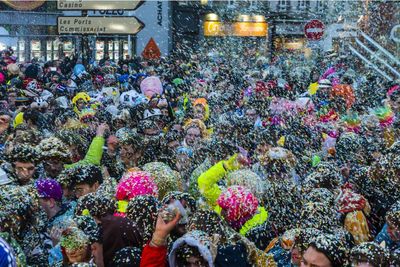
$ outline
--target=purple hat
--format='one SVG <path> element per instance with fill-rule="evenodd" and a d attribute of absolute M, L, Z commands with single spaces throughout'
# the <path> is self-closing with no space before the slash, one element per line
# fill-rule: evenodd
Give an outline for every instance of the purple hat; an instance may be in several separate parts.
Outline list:
<path fill-rule="evenodd" d="M 40 198 L 52 198 L 58 201 L 61 201 L 63 193 L 62 187 L 61 186 L 56 180 L 52 179 L 40 179 L 35 182 L 36 189 Z"/>

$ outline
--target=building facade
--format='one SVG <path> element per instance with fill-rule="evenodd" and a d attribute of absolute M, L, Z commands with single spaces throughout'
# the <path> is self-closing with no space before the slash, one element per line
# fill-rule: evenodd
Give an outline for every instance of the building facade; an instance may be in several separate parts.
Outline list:
<path fill-rule="evenodd" d="M 57 10 L 57 1 L 30 1 L 33 5 L 27 4 L 27 1 L 18 1 L 0 0 L 0 51 L 10 46 L 15 52 L 20 62 L 30 61 L 33 57 L 43 61 L 54 60 L 77 53 L 79 55 L 82 50 L 82 35 L 59 35 L 57 28 L 57 17 L 62 16 L 93 16 L 112 17 L 116 16 L 127 17 L 136 16 L 145 26 L 137 35 L 93 35 L 88 37 L 91 60 L 100 60 L 107 54 L 115 61 L 127 55 L 140 55 L 152 37 L 157 44 L 163 56 L 167 55 L 171 48 L 171 14 L 170 3 L 166 1 L 144 1 L 138 9 L 134 10 L 90 10 L 85 13 L 78 11 Z"/>

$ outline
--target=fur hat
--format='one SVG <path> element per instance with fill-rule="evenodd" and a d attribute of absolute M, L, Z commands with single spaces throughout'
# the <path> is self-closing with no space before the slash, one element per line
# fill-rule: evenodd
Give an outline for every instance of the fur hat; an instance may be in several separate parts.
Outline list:
<path fill-rule="evenodd" d="M 207 262 L 209 267 L 213 267 L 215 258 L 217 254 L 217 246 L 211 240 L 206 233 L 198 230 L 194 230 L 185 234 L 185 235 L 178 239 L 173 243 L 171 251 L 169 255 L 169 266 L 177 266 L 177 251 L 181 248 L 186 245 L 190 247 L 196 248 L 200 254 Z M 185 255 L 189 257 L 191 255 Z"/>

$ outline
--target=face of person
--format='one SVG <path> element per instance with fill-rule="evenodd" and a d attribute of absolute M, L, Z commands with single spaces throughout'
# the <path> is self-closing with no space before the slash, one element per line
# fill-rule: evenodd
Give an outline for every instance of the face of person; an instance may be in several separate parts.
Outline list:
<path fill-rule="evenodd" d="M 96 191 L 98 187 L 98 183 L 96 182 L 95 184 L 91 186 L 88 184 L 79 184 L 75 185 L 75 194 L 76 198 L 79 198 L 88 194 Z"/>
<path fill-rule="evenodd" d="M 400 96 L 392 100 L 390 100 L 390 105 L 393 111 L 397 113 L 398 112 L 400 112 Z"/>
<path fill-rule="evenodd" d="M 55 177 L 59 175 L 63 169 L 64 168 L 63 163 L 62 161 L 57 160 L 53 159 L 49 159 L 44 162 L 44 168 L 47 174 L 51 176 L 51 177 Z"/>
<path fill-rule="evenodd" d="M 189 128 L 186 133 L 185 140 L 188 146 L 194 146 L 201 138 L 201 134 L 200 129 L 199 129 L 196 127 L 191 127 L 193 128 Z"/>
<path fill-rule="evenodd" d="M 206 267 L 210 266 L 203 260 L 205 259 L 201 259 L 198 257 L 191 256 L 185 261 L 187 261 L 187 265 L 186 263 L 185 267 Z"/>
<path fill-rule="evenodd" d="M 291 250 L 291 260 L 292 264 L 297 265 L 295 266 L 299 266 L 301 262 L 301 255 L 299 250 L 295 245 Z"/>
<path fill-rule="evenodd" d="M 314 248 L 310 247 L 304 252 L 300 267 L 332 267 L 332 265 L 330 261 L 323 253 L 319 252 Z"/>
<path fill-rule="evenodd" d="M 184 171 L 188 169 L 190 167 L 191 163 L 190 158 L 189 159 L 188 155 L 181 153 L 182 154 L 177 154 L 176 159 L 176 169 L 179 171 Z"/>
<path fill-rule="evenodd" d="M 172 141 L 167 144 L 168 149 L 173 150 L 177 148 L 178 146 L 179 148 L 180 143 L 179 145 L 179 141 L 175 140 Z"/>
<path fill-rule="evenodd" d="M 39 203 L 41 207 L 45 212 L 47 214 L 49 214 L 52 209 L 53 209 L 55 205 L 55 201 L 50 199 L 44 198 L 39 198 Z"/>
<path fill-rule="evenodd" d="M 134 160 L 136 160 L 141 157 L 143 151 L 137 150 L 136 151 L 132 145 L 122 145 L 120 151 L 120 157 L 125 166 L 132 167 L 133 161 Z"/>
<path fill-rule="evenodd" d="M 392 240 L 396 242 L 400 241 L 400 227 L 398 227 L 392 223 L 391 222 L 387 222 L 388 228 L 387 226 L 387 231 L 391 239 Z"/>
<path fill-rule="evenodd" d="M 17 97 L 16 93 L 12 92 L 13 93 L 9 93 L 8 96 L 8 102 L 11 107 L 14 107 L 15 106 L 16 98 Z"/>
<path fill-rule="evenodd" d="M 27 184 L 32 179 L 35 172 L 36 168 L 35 164 L 27 162 L 18 162 L 18 161 L 14 163 L 14 166 L 15 172 L 18 178 L 19 182 L 23 185 Z"/>
<path fill-rule="evenodd" d="M 103 245 L 101 243 L 95 242 L 91 245 L 91 247 L 93 258 L 94 264 L 95 262 L 97 266 L 103 266 Z"/>
<path fill-rule="evenodd" d="M 197 119 L 204 120 L 205 118 L 205 109 L 200 105 L 196 105 L 194 108 L 194 118 Z"/>
<path fill-rule="evenodd" d="M 160 131 L 159 129 L 155 127 L 156 128 L 148 128 L 144 129 L 144 134 L 150 136 L 154 136 L 159 135 Z"/>
<path fill-rule="evenodd" d="M 72 250 L 70 250 L 66 249 L 65 251 L 67 256 L 70 263 L 76 263 L 85 262 L 87 259 L 87 247 L 86 247 L 78 249 Z"/>
<path fill-rule="evenodd" d="M 80 99 L 76 102 L 76 106 L 79 111 L 83 110 L 86 106 L 86 102 L 82 99 Z"/>
<path fill-rule="evenodd" d="M 78 148 L 75 146 L 70 146 L 69 149 L 71 154 L 71 158 L 73 162 L 76 162 L 80 160 L 81 158 L 81 157 L 79 153 Z"/>
<path fill-rule="evenodd" d="M 250 109 L 246 110 L 246 117 L 250 119 L 251 121 L 255 122 L 257 119 L 258 115 L 256 110 L 254 109 Z"/>
<path fill-rule="evenodd" d="M 9 127 L 9 123 L 11 118 L 9 117 L 11 116 L 5 115 L 0 115 L 0 133 Z"/>

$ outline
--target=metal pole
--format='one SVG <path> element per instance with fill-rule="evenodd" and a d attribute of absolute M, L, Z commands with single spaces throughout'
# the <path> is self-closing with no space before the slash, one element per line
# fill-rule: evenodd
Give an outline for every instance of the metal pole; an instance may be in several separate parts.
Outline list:
<path fill-rule="evenodd" d="M 132 56 L 132 47 L 131 40 L 131 36 L 129 33 L 128 38 L 128 54 L 131 59 Z M 132 16 L 132 11 L 129 11 L 128 14 L 130 16 Z"/>
<path fill-rule="evenodd" d="M 132 56 L 132 50 L 131 39 L 131 35 L 128 35 L 128 54 L 131 59 Z"/>
<path fill-rule="evenodd" d="M 83 34 L 82 37 L 81 41 L 82 57 L 82 63 L 86 68 L 88 65 L 88 45 L 88 38 L 86 34 Z M 82 13 L 82 17 L 87 17 L 88 13 L 88 11 L 87 10 L 83 10 Z"/>

